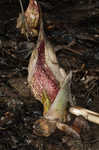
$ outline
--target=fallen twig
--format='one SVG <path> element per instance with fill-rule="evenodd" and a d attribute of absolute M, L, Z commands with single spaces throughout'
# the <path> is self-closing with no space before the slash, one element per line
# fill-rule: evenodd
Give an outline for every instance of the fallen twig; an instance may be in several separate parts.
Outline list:
<path fill-rule="evenodd" d="M 99 113 L 97 113 L 93 111 L 77 106 L 73 106 L 75 107 L 70 107 L 69 112 L 77 116 L 82 116 L 89 121 L 95 123 L 99 125 Z"/>
<path fill-rule="evenodd" d="M 79 55 L 84 55 L 82 53 L 77 50 L 71 48 L 67 45 L 68 46 L 64 45 L 57 45 L 55 48 L 55 52 L 59 51 L 61 49 L 65 49 Z"/>

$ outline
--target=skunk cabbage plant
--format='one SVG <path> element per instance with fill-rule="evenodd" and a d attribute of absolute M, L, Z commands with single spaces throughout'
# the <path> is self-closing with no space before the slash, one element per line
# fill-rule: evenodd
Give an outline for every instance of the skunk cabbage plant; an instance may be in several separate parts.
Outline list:
<path fill-rule="evenodd" d="M 53 47 L 46 37 L 44 32 L 43 25 L 42 16 L 40 16 L 40 27 L 38 39 L 37 44 L 35 48 L 32 53 L 29 63 L 28 70 L 28 82 L 32 92 L 34 96 L 44 104 L 44 112 L 46 112 L 55 99 L 58 92 L 63 83 L 65 78 L 66 78 L 66 74 L 64 70 L 59 66 L 55 53 Z"/>
<path fill-rule="evenodd" d="M 38 39 L 36 46 L 32 53 L 29 63 L 28 70 L 28 83 L 30 87 L 32 92 L 36 99 L 43 103 L 44 108 L 44 112 L 43 117 L 42 117 L 34 123 L 33 128 L 35 130 L 33 130 L 37 135 L 44 136 L 48 136 L 54 132 L 56 128 L 63 130 L 69 133 L 70 135 L 71 133 L 74 135 L 79 136 L 77 132 L 63 122 L 66 120 L 66 110 L 68 102 L 72 102 L 71 92 L 70 89 L 70 85 L 72 76 L 72 72 L 70 72 L 67 76 L 63 68 L 60 67 L 54 51 L 54 49 L 52 45 L 48 40 L 44 32 L 43 23 L 42 17 L 41 10 L 39 10 L 40 14 L 39 22 L 40 26 L 39 32 Z"/>

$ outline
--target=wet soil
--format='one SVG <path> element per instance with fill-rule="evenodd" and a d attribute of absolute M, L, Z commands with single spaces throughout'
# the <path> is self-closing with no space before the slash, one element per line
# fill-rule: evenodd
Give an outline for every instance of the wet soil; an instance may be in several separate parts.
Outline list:
<path fill-rule="evenodd" d="M 9 0 L 1 0 L 0 3 L 0 150 L 66 150 L 80 150 L 78 149 L 87 150 L 99 150 L 99 126 L 92 123 L 88 122 L 90 129 L 88 132 L 83 132 L 81 136 L 81 141 L 75 139 L 69 136 L 62 132 L 57 130 L 49 137 L 39 137 L 34 134 L 32 130 L 32 126 L 34 121 L 38 119 L 42 115 L 43 111 L 43 107 L 41 103 L 34 98 L 31 93 L 27 83 L 27 69 L 30 55 L 36 43 L 37 38 L 30 38 L 28 41 L 25 36 L 21 35 L 20 31 L 16 29 L 16 21 L 18 16 L 20 12 L 20 8 L 19 1 Z M 75 104 L 99 113 L 99 2 L 95 0 L 82 0 L 78 1 L 70 0 L 55 1 L 50 0 L 48 1 L 42 0 L 39 1 L 43 11 L 46 33 L 49 39 L 54 45 L 57 57 L 61 66 L 65 68 L 66 72 L 73 71 L 72 87 L 72 94 L 75 98 Z M 24 8 L 25 10 L 28 4 L 28 1 L 22 0 Z"/>

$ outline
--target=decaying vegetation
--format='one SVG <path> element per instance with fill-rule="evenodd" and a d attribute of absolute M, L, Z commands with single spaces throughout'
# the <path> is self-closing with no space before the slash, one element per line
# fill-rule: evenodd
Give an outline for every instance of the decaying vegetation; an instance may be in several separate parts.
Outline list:
<path fill-rule="evenodd" d="M 47 137 L 40 137 L 36 135 L 32 127 L 36 120 L 37 120 L 43 116 L 43 108 L 42 104 L 33 97 L 30 92 L 27 81 L 27 69 L 31 53 L 35 46 L 37 41 L 37 37 L 32 37 L 31 34 L 27 35 L 27 32 L 25 35 L 21 34 L 20 30 L 16 28 L 17 19 L 21 11 L 19 1 L 2 0 L 0 3 L 0 149 L 8 150 L 13 149 L 23 150 L 40 149 L 61 149 L 80 150 L 78 149 L 87 150 L 98 150 L 99 146 L 99 126 L 93 123 L 89 122 L 80 116 L 76 118 L 76 117 L 72 115 L 68 116 L 68 120 L 67 127 L 71 127 L 79 133 L 80 137 L 71 136 L 72 134 L 65 133 L 57 129 L 54 132 L 51 136 Z M 60 66 L 64 68 L 67 75 L 71 69 L 72 71 L 71 91 L 75 105 L 79 106 L 98 113 L 99 111 L 99 30 L 98 32 L 99 24 L 99 5 L 97 1 L 74 1 L 68 0 L 56 1 L 48 0 L 50 1 L 40 0 L 39 2 L 43 12 L 45 30 L 48 38 L 50 40 L 54 47 L 58 61 Z M 21 0 L 25 11 L 28 5 L 28 1 Z M 60 129 L 64 131 L 62 124 L 58 124 Z M 38 26 L 37 28 L 37 33 L 34 29 L 34 33 L 38 34 Z"/>

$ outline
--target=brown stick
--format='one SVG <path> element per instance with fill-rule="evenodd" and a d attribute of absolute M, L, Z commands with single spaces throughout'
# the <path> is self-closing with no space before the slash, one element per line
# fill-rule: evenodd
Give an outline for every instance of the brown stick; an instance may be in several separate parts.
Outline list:
<path fill-rule="evenodd" d="M 62 45 L 57 45 L 55 48 L 55 52 L 59 51 L 61 49 L 65 49 L 79 55 L 82 55 L 82 53 L 76 50 L 69 47 L 70 46 Z"/>

